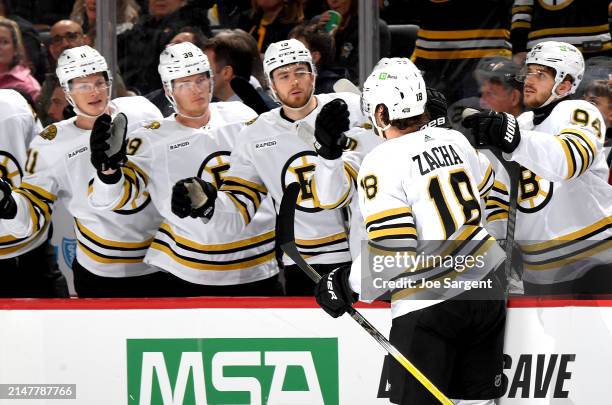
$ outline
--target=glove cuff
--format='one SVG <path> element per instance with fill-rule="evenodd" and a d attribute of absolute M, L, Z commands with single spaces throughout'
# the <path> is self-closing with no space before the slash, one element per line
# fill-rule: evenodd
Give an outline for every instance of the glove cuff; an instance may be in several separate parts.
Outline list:
<path fill-rule="evenodd" d="M 113 174 L 105 174 L 101 171 L 97 171 L 98 178 L 104 183 L 107 184 L 115 184 L 121 180 L 122 174 L 121 170 L 118 167 Z"/>
<path fill-rule="evenodd" d="M 343 151 L 340 146 L 336 147 L 330 147 L 322 145 L 317 141 L 314 142 L 314 147 L 318 155 L 327 160 L 334 160 L 339 159 L 342 155 Z"/>

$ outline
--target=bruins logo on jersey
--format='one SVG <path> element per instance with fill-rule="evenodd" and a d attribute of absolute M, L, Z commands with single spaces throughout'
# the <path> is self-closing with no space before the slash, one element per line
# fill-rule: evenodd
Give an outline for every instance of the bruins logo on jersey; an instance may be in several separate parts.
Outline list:
<path fill-rule="evenodd" d="M 202 163 L 198 171 L 198 177 L 212 182 L 217 189 L 219 189 L 223 182 L 223 176 L 230 168 L 229 160 L 230 152 L 228 151 L 218 151 L 207 156 Z"/>
<path fill-rule="evenodd" d="M 253 124 L 259 117 L 260 116 L 256 116 L 256 117 L 244 123 L 244 125 L 248 126 Z"/>
<path fill-rule="evenodd" d="M 20 185 L 23 174 L 22 170 L 18 162 L 13 155 L 8 152 L 4 151 L 0 151 L 0 177 L 8 182 L 11 186 L 16 187 Z"/>
<path fill-rule="evenodd" d="M 554 11 L 562 9 L 570 5 L 575 0 L 538 0 L 539 4 L 545 9 Z"/>
<path fill-rule="evenodd" d="M 369 130 L 373 128 L 372 124 L 368 122 L 365 122 L 361 124 L 360 127 L 364 129 Z"/>
<path fill-rule="evenodd" d="M 317 154 L 313 151 L 304 151 L 294 155 L 288 159 L 282 170 L 281 176 L 283 191 L 289 183 L 298 182 L 300 186 L 300 193 L 298 197 L 296 209 L 310 213 L 321 211 L 318 201 L 311 183 L 311 181 L 314 181 L 313 177 L 316 165 L 315 165 Z"/>
<path fill-rule="evenodd" d="M 520 211 L 526 213 L 533 213 L 538 211 L 545 207 L 551 200 L 553 193 L 553 183 L 547 180 L 541 178 L 528 169 L 521 167 L 521 173 L 519 181 L 519 193 L 517 202 L 517 206 Z"/>
<path fill-rule="evenodd" d="M 53 140 L 56 137 L 57 133 L 57 128 L 54 124 L 52 124 L 48 126 L 39 134 L 43 139 L 49 140 Z"/>
<path fill-rule="evenodd" d="M 144 125 L 144 128 L 149 129 L 155 130 L 156 129 L 160 128 L 161 125 L 160 122 L 156 121 L 153 121 L 146 125 Z"/>

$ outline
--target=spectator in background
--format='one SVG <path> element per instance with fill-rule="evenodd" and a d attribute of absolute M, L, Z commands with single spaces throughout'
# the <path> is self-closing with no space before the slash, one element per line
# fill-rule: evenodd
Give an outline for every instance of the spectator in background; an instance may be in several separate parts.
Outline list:
<path fill-rule="evenodd" d="M 51 25 L 62 19 L 67 19 L 70 14 L 73 4 L 73 0 L 3 0 L 4 4 L 10 7 L 14 14 L 34 23 L 39 30 L 48 30 Z"/>
<path fill-rule="evenodd" d="M 480 107 L 487 109 L 491 109 L 497 112 L 506 112 L 517 117 L 524 111 L 522 96 L 522 83 L 516 80 L 516 76 L 521 68 L 509 59 L 499 58 L 484 58 L 479 65 L 475 72 L 476 78 L 480 86 Z"/>
<path fill-rule="evenodd" d="M 86 43 L 82 28 L 80 24 L 71 20 L 60 20 L 53 25 L 50 30 L 50 43 L 48 48 L 49 52 L 51 69 L 55 69 L 56 64 L 59 57 L 64 50 L 75 47 L 85 45 Z"/>
<path fill-rule="evenodd" d="M 138 90 L 142 95 L 163 87 L 157 70 L 158 62 L 158 56 L 174 36 L 179 32 L 182 27 L 189 26 L 198 27 L 206 36 L 211 36 L 206 7 L 210 7 L 210 1 L 160 0 L 148 0 L 148 14 L 142 16 L 133 28 L 118 36 L 118 61 L 119 67 L 128 88 Z"/>
<path fill-rule="evenodd" d="M 86 34 L 90 45 L 95 47 L 96 27 L 96 0 L 76 0 L 70 15 L 70 19 L 79 23 Z M 134 24 L 138 21 L 140 11 L 140 7 L 135 0 L 117 0 L 116 7 L 116 25 L 117 23 L 116 34 L 118 35 L 132 28 Z"/>
<path fill-rule="evenodd" d="M 348 72 L 346 68 L 334 66 L 335 48 L 334 38 L 322 27 L 318 24 L 314 23 L 297 25 L 290 33 L 288 37 L 296 39 L 303 43 L 310 50 L 317 72 L 317 78 L 315 86 L 315 94 L 334 93 L 333 85 L 339 80 L 343 78 L 348 78 Z"/>
<path fill-rule="evenodd" d="M 9 89 L 15 89 L 26 94 L 34 101 L 38 98 L 41 89 L 40 85 L 32 75 L 30 70 L 26 64 L 25 54 L 20 31 L 16 23 L 11 20 L 0 16 L 0 88 Z"/>
<path fill-rule="evenodd" d="M 27 57 L 27 63 L 33 75 L 39 83 L 43 81 L 46 69 L 45 54 L 41 39 L 39 33 L 31 21 L 14 12 L 19 8 L 16 0 L 0 0 L 0 16 L 8 18 L 16 22 L 20 29 L 23 43 Z M 20 0 L 19 5 L 23 4 Z"/>
<path fill-rule="evenodd" d="M 349 78 L 354 84 L 359 84 L 359 32 L 358 27 L 359 25 L 357 12 L 358 6 L 358 0 L 326 0 L 330 9 L 341 14 L 341 20 L 339 25 L 334 34 L 336 51 L 335 58 L 335 63 L 347 69 L 349 73 Z M 379 42 L 380 58 L 388 57 L 390 52 L 390 33 L 387 25 L 383 20 L 379 19 Z M 323 26 L 329 21 L 329 10 L 322 14 L 318 19 L 319 24 Z"/>
<path fill-rule="evenodd" d="M 251 0 L 251 10 L 242 13 L 238 23 L 238 27 L 252 35 L 256 40 L 260 53 L 264 53 L 270 43 L 277 42 L 288 38 L 288 35 L 292 28 L 303 21 L 303 0 L 283 1 L 285 0 Z"/>
<path fill-rule="evenodd" d="M 602 115 L 605 121 L 606 130 L 604 143 L 604 147 L 608 147 L 612 146 L 612 88 L 606 80 L 594 80 L 585 87 L 583 98 L 587 101 L 595 105 Z M 608 166 L 612 166 L 612 150 L 606 157 Z M 612 172 L 610 179 L 612 182 Z"/>

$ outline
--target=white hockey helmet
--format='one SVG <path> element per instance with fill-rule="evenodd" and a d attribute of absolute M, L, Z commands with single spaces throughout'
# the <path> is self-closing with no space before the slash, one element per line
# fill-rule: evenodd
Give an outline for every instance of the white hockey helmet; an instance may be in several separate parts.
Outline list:
<path fill-rule="evenodd" d="M 269 45 L 265 53 L 263 62 L 265 75 L 272 83 L 272 72 L 276 69 L 283 66 L 296 63 L 307 63 L 310 67 L 311 71 L 316 74 L 315 68 L 310 51 L 307 49 L 303 43 L 295 39 L 291 39 L 273 43 Z"/>
<path fill-rule="evenodd" d="M 418 116 L 424 113 L 427 100 L 427 95 L 425 83 L 420 72 L 412 62 L 405 58 L 391 58 L 397 61 L 381 60 L 364 83 L 361 100 L 362 112 L 370 117 L 370 119 L 379 132 L 379 136 L 390 127 L 390 123 L 384 127 L 379 127 L 375 117 L 376 107 L 382 104 L 387 108 L 390 121 Z"/>
<path fill-rule="evenodd" d="M 557 99 L 574 93 L 578 87 L 584 75 L 585 69 L 585 62 L 582 54 L 575 46 L 568 43 L 556 41 L 547 41 L 536 44 L 531 50 L 526 57 L 525 66 L 532 64 L 536 64 L 546 66 L 555 70 L 555 83 L 553 87 L 551 97 L 541 106 L 544 106 Z M 560 97 L 556 92 L 557 88 L 568 74 L 573 80 L 572 86 L 569 92 Z"/>
<path fill-rule="evenodd" d="M 79 110 L 74 101 L 70 95 L 70 81 L 76 78 L 83 77 L 97 73 L 103 73 L 109 84 L 108 93 L 110 102 L 110 96 L 112 85 L 112 75 L 108 68 L 105 58 L 95 49 L 87 45 L 81 46 L 64 50 L 58 59 L 56 73 L 58 80 L 66 95 L 67 100 L 73 107 L 77 114 L 88 116 L 88 115 Z"/>
<path fill-rule="evenodd" d="M 175 110 L 179 113 L 173 94 L 172 81 L 176 79 L 202 73 L 206 73 L 210 80 L 209 97 L 212 101 L 213 89 L 213 73 L 208 58 L 200 48 L 190 42 L 184 42 L 171 45 L 165 48 L 160 55 L 160 60 L 158 70 L 164 87 L 166 91 L 166 95 Z"/>

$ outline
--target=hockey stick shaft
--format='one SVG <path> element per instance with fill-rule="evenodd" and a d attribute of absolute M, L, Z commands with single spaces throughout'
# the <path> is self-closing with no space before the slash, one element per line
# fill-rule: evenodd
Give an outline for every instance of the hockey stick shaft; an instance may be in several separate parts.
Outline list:
<path fill-rule="evenodd" d="M 282 250 L 293 260 L 298 267 L 306 273 L 313 282 L 317 283 L 322 279 L 316 270 L 306 262 L 297 249 L 294 236 L 294 225 L 296 201 L 300 190 L 299 183 L 292 183 L 287 186 L 281 202 L 278 219 L 279 223 L 277 237 Z M 396 348 L 392 345 L 386 337 L 381 333 L 355 309 L 351 307 L 348 312 L 353 319 L 364 329 L 397 361 L 412 375 L 441 403 L 445 405 L 452 405 L 453 403 L 415 366 Z"/>

